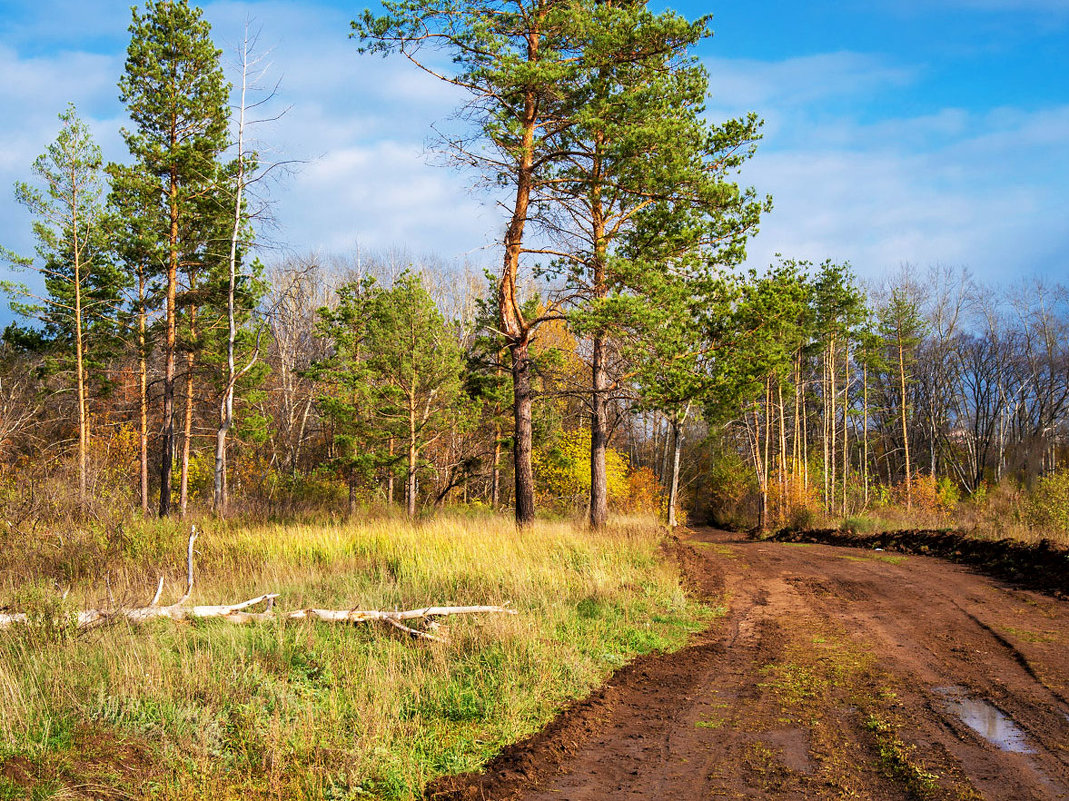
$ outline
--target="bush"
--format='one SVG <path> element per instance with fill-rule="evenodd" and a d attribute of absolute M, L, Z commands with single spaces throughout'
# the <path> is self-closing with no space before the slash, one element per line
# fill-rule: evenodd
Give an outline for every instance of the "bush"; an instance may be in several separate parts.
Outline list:
<path fill-rule="evenodd" d="M 579 429 L 560 433 L 559 437 L 533 454 L 533 460 L 539 494 L 543 502 L 561 511 L 583 506 L 587 501 L 591 484 L 590 459 L 591 438 L 589 429 Z M 607 447 L 606 466 L 609 500 L 614 503 L 626 502 L 629 493 L 628 470 L 629 466 L 627 456 L 614 449 Z"/>
<path fill-rule="evenodd" d="M 815 527 L 820 518 L 819 513 L 813 509 L 807 506 L 800 506 L 792 509 L 788 521 L 788 527 L 793 530 L 798 531 L 804 531 Z"/>
<path fill-rule="evenodd" d="M 879 527 L 878 520 L 866 517 L 861 516 L 857 517 L 850 517 L 843 520 L 839 530 L 853 534 L 865 534 L 874 532 Z"/>
<path fill-rule="evenodd" d="M 77 630 L 77 612 L 69 602 L 52 588 L 40 583 L 32 583 L 21 587 L 13 594 L 12 605 L 17 612 L 26 613 L 27 619 L 23 631 L 29 640 L 44 643 L 55 642 L 70 639 Z"/>
<path fill-rule="evenodd" d="M 1069 469 L 1062 469 L 1038 480 L 1025 502 L 1025 515 L 1029 523 L 1043 529 L 1053 531 L 1064 537 L 1069 535 Z"/>
<path fill-rule="evenodd" d="M 798 530 L 812 528 L 821 518 L 821 504 L 817 487 L 813 484 L 807 486 L 801 478 L 790 475 L 781 476 L 778 470 L 770 472 L 768 492 L 770 523 L 774 525 L 787 525 Z"/>
<path fill-rule="evenodd" d="M 701 501 L 700 508 L 715 525 L 730 528 L 747 528 L 757 523 L 757 487 L 753 469 L 734 448 L 718 448 L 712 453 L 704 485 L 708 494 Z"/>
<path fill-rule="evenodd" d="M 631 513 L 647 514 L 656 512 L 663 517 L 666 512 L 667 498 L 653 470 L 649 466 L 632 469 L 627 476 L 628 487 L 626 500 L 620 504 L 621 510 Z"/>
<path fill-rule="evenodd" d="M 914 476 L 912 483 L 912 507 L 916 513 L 928 513 L 942 516 L 954 511 L 960 499 L 960 492 L 955 483 L 946 477 L 938 478 L 931 475 L 923 474 Z M 904 480 L 892 490 L 893 501 L 899 505 L 906 505 L 908 496 L 906 484 Z"/>

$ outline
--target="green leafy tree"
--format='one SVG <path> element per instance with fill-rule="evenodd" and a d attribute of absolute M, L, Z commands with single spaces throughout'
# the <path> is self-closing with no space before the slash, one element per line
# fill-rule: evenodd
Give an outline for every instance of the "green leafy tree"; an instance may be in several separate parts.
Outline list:
<path fill-rule="evenodd" d="M 926 331 L 926 323 L 916 303 L 902 289 L 894 288 L 886 302 L 878 311 L 879 330 L 883 338 L 887 363 L 894 365 L 897 369 L 898 397 L 900 430 L 902 441 L 907 508 L 912 509 L 913 482 L 908 424 L 909 414 L 909 397 L 906 386 L 910 383 L 910 371 L 916 356 L 916 350 Z"/>
<path fill-rule="evenodd" d="M 465 384 L 467 393 L 477 401 L 484 426 L 488 429 L 491 440 L 489 495 L 488 501 L 492 509 L 499 508 L 501 501 L 501 452 L 511 441 L 507 434 L 513 393 L 510 372 L 507 366 L 508 350 L 504 339 L 496 328 L 497 314 L 493 276 L 488 276 L 490 282 L 489 293 L 477 300 L 477 311 L 474 328 L 476 333 L 466 355 L 467 369 Z"/>
<path fill-rule="evenodd" d="M 111 178 L 111 189 L 107 202 L 113 238 L 113 252 L 117 262 L 133 283 L 128 289 L 126 322 L 128 331 L 135 338 L 138 370 L 138 442 L 139 460 L 138 479 L 141 510 L 144 517 L 149 515 L 149 441 L 148 364 L 154 343 L 152 319 L 159 290 L 159 265 L 164 262 L 162 241 L 153 234 L 153 222 L 149 213 L 154 201 L 155 187 L 135 168 L 110 163 L 106 168 Z"/>
<path fill-rule="evenodd" d="M 576 122 L 558 135 L 563 158 L 547 193 L 547 204 L 563 206 L 555 233 L 564 246 L 558 255 L 566 269 L 569 288 L 579 303 L 569 318 L 591 342 L 591 472 L 590 525 L 597 530 L 605 525 L 608 509 L 605 466 L 612 388 L 617 385 L 611 364 L 612 341 L 644 304 L 663 303 L 667 296 L 657 291 L 668 272 L 677 283 L 689 277 L 702 281 L 711 262 L 723 267 L 737 263 L 744 255 L 745 242 L 768 202 L 759 201 L 752 189 L 742 189 L 731 179 L 752 152 L 760 129 L 755 114 L 712 127 L 703 115 L 709 76 L 688 50 L 710 34 L 707 17 L 692 22 L 672 12 L 655 14 L 641 4 L 598 4 L 591 15 L 583 18 L 583 71 L 568 96 Z"/>
<path fill-rule="evenodd" d="M 33 231 L 37 240 L 37 258 L 25 258 L 3 252 L 14 266 L 36 270 L 43 278 L 45 295 L 38 295 L 25 285 L 5 281 L 4 289 L 14 296 L 13 309 L 44 324 L 45 335 L 62 354 L 73 354 L 77 402 L 79 503 L 86 503 L 89 440 L 90 372 L 100 370 L 104 358 L 115 350 L 120 300 L 125 278 L 111 260 L 103 202 L 104 182 L 101 153 L 72 104 L 60 117 L 62 124 L 58 137 L 32 165 L 35 183 L 16 183 L 16 199 L 34 215 Z"/>
<path fill-rule="evenodd" d="M 633 364 L 633 380 L 639 394 L 634 410 L 639 413 L 654 410 L 664 414 L 670 426 L 672 438 L 672 452 L 667 509 L 667 522 L 670 527 L 677 526 L 680 466 L 683 428 L 696 405 L 701 403 L 708 389 L 708 375 L 704 366 L 711 353 L 695 336 L 700 329 L 700 311 L 697 307 L 703 300 L 709 302 L 710 294 L 699 295 L 689 282 L 673 282 L 656 294 L 662 311 L 649 310 L 649 314 L 640 318 L 639 328 L 632 337 L 623 336 L 624 355 L 628 363 Z"/>
<path fill-rule="evenodd" d="M 464 90 L 469 97 L 462 116 L 471 123 L 475 136 L 466 131 L 445 144 L 460 164 L 475 168 L 490 184 L 506 188 L 514 194 L 507 208 L 508 220 L 503 241 L 502 266 L 497 285 L 497 323 L 511 355 L 514 430 L 513 441 L 516 521 L 520 526 L 532 523 L 536 514 L 532 454 L 532 361 L 530 346 L 535 330 L 547 318 L 558 316 L 553 309 L 533 317 L 526 312 L 517 286 L 522 255 L 539 249 L 524 245 L 528 222 L 539 217 L 535 202 L 539 189 L 550 177 L 550 166 L 562 156 L 555 141 L 556 135 L 574 123 L 565 96 L 581 67 L 578 52 L 580 27 L 595 3 L 570 0 L 507 0 L 501 3 L 488 0 L 383 0 L 381 15 L 368 11 L 352 27 L 364 51 L 401 54 L 422 70 Z"/>
<path fill-rule="evenodd" d="M 820 346 L 822 368 L 821 395 L 823 403 L 822 428 L 823 478 L 825 503 L 828 512 L 834 511 L 837 482 L 838 456 L 842 458 L 842 513 L 846 514 L 846 483 L 849 469 L 848 420 L 850 376 L 850 347 L 857 337 L 857 330 L 864 317 L 864 297 L 857 286 L 849 265 L 825 261 L 813 279 L 812 303 L 815 342 Z M 837 418 L 841 411 L 842 419 L 841 436 Z M 843 381 L 840 401 L 840 377 Z"/>
<path fill-rule="evenodd" d="M 154 246 L 145 249 L 146 255 L 157 255 L 161 261 L 151 265 L 163 275 L 164 331 L 163 433 L 160 460 L 160 515 L 168 515 L 171 504 L 171 473 L 175 450 L 174 409 L 180 275 L 191 276 L 189 289 L 196 291 L 199 267 L 219 258 L 218 247 L 213 254 L 211 241 L 224 229 L 217 218 L 230 207 L 225 201 L 219 159 L 227 145 L 227 103 L 229 87 L 220 68 L 220 52 L 211 41 L 209 25 L 198 8 L 189 6 L 188 0 L 147 0 L 143 13 L 133 8 L 125 73 L 118 86 L 134 128 L 122 131 L 134 163 L 123 171 L 127 197 L 136 198 L 146 217 L 145 236 Z M 195 337 L 195 295 L 187 297 L 189 312 L 187 336 Z"/>
<path fill-rule="evenodd" d="M 808 288 L 800 263 L 784 259 L 763 275 L 752 273 L 738 284 L 730 314 L 708 319 L 704 328 L 714 356 L 707 361 L 709 388 L 704 403 L 706 419 L 713 424 L 733 419 L 741 412 L 751 459 L 761 496 L 759 525 L 764 528 L 768 526 L 770 480 L 775 449 L 775 411 L 783 406 L 775 400 L 779 383 L 789 375 L 799 336 L 798 324 L 808 297 Z M 780 476 L 784 473 L 785 445 L 785 419 L 780 413 Z"/>
<path fill-rule="evenodd" d="M 870 477 L 870 460 L 869 456 L 870 442 L 869 428 L 871 415 L 870 396 L 871 375 L 887 370 L 880 337 L 872 310 L 866 305 L 863 318 L 856 331 L 857 345 L 855 357 L 862 371 L 862 406 L 861 411 L 862 433 L 862 451 L 860 465 L 862 474 L 863 492 L 863 506 L 868 508 L 871 482 Z"/>
<path fill-rule="evenodd" d="M 406 510 L 414 518 L 417 510 L 417 483 L 422 452 L 432 445 L 456 423 L 455 418 L 465 398 L 461 378 L 464 363 L 459 345 L 418 275 L 404 272 L 391 288 L 378 294 L 368 322 L 367 337 L 367 368 L 372 378 L 375 396 L 374 405 L 377 424 L 406 445 Z"/>
<path fill-rule="evenodd" d="M 373 471 L 382 458 L 382 447 L 377 449 L 372 445 L 374 392 L 368 363 L 368 348 L 369 321 L 375 310 L 382 290 L 371 277 L 341 285 L 337 290 L 338 302 L 333 308 L 320 308 L 316 334 L 331 343 L 328 357 L 314 362 L 309 373 L 319 386 L 317 405 L 328 422 L 331 435 L 330 457 L 334 464 L 346 477 L 349 490 L 350 515 L 356 512 L 359 479 Z"/>

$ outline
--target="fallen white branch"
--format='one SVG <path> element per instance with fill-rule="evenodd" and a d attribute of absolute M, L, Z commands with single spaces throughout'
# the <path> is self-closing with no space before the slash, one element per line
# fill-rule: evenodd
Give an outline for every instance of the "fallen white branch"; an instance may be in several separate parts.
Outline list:
<path fill-rule="evenodd" d="M 84 629 L 119 620 L 139 623 L 158 618 L 178 620 L 190 618 L 215 618 L 234 623 L 245 623 L 270 619 L 319 621 L 335 623 L 352 623 L 383 622 L 413 637 L 438 642 L 445 642 L 444 638 L 405 624 L 405 622 L 421 622 L 431 630 L 438 629 L 435 618 L 457 615 L 493 613 L 516 614 L 516 610 L 503 606 L 434 606 L 402 611 L 362 610 L 355 609 L 341 610 L 311 608 L 284 612 L 276 616 L 273 608 L 277 593 L 267 593 L 235 604 L 184 606 L 192 593 L 194 576 L 194 543 L 197 537 L 196 529 L 192 526 L 187 548 L 187 581 L 185 593 L 175 603 L 168 606 L 158 606 L 165 582 L 160 578 L 156 592 L 147 606 L 131 608 L 91 609 L 77 612 L 75 619 L 77 628 Z M 28 624 L 31 618 L 25 613 L 0 613 L 0 630 L 19 624 Z M 261 603 L 266 604 L 263 612 L 250 612 L 244 611 Z"/>

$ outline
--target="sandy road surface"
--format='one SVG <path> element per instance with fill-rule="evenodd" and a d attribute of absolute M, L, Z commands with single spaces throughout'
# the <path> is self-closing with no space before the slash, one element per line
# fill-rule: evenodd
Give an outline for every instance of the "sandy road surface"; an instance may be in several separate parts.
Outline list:
<path fill-rule="evenodd" d="M 786 798 L 1069 800 L 1069 602 L 1014 588 L 939 559 L 821 546 L 749 541 L 738 535 L 706 529 L 688 533 L 677 553 L 696 592 L 727 604 L 727 615 L 687 648 L 673 655 L 643 658 L 620 671 L 594 696 L 570 709 L 539 734 L 506 750 L 482 775 L 450 780 L 430 789 L 429 797 L 528 800 Z"/>

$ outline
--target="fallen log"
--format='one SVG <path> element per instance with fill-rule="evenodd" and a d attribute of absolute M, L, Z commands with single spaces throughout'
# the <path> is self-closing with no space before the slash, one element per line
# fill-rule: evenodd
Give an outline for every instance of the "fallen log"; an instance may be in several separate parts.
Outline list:
<path fill-rule="evenodd" d="M 277 618 L 283 620 L 304 620 L 351 624 L 375 622 L 383 622 L 413 637 L 444 643 L 446 638 L 408 625 L 404 622 L 422 621 L 432 631 L 438 628 L 435 618 L 448 616 L 487 613 L 517 614 L 516 610 L 503 606 L 434 606 L 401 611 L 365 610 L 353 609 L 343 610 L 308 608 L 275 614 L 273 604 L 279 593 L 267 593 L 233 604 L 185 606 L 192 593 L 194 578 L 194 543 L 198 535 L 194 525 L 189 536 L 187 562 L 187 581 L 184 594 L 172 605 L 159 606 L 165 580 L 160 578 L 155 594 L 147 606 L 128 608 L 91 609 L 78 611 L 74 619 L 77 629 L 85 629 L 121 620 L 138 623 L 158 618 L 179 620 L 190 618 L 215 618 L 234 623 L 246 623 Z M 23 612 L 0 613 L 0 630 L 31 622 L 29 615 Z M 263 612 L 245 611 L 262 603 L 266 605 Z"/>

